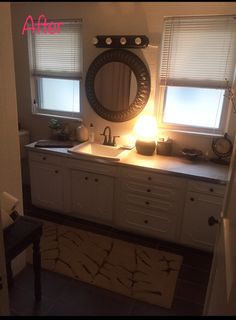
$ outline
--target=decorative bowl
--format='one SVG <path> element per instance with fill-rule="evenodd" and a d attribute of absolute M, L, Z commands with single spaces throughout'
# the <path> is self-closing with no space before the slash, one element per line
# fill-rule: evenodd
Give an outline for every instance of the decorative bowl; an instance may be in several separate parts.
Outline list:
<path fill-rule="evenodd" d="M 202 154 L 203 154 L 201 150 L 196 149 L 192 149 L 184 148 L 183 150 L 182 148 L 182 153 L 187 159 L 191 160 L 195 160 L 202 156 Z"/>

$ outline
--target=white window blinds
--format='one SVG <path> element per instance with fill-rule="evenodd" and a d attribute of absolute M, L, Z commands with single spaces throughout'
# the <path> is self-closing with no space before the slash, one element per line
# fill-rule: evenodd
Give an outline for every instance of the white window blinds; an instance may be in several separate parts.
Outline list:
<path fill-rule="evenodd" d="M 226 83 L 225 78 L 232 83 L 235 68 L 236 52 L 236 16 L 199 16 L 197 17 L 167 17 L 164 22 L 164 30 L 162 46 L 160 77 L 161 85 L 178 86 L 185 86 L 213 88 L 226 88 Z"/>
<path fill-rule="evenodd" d="M 39 34 L 35 31 L 32 35 L 30 31 L 31 42 L 30 51 L 31 49 L 32 72 L 33 75 L 38 76 L 73 79 L 80 79 L 82 74 L 81 39 L 81 21 L 63 21 L 64 24 L 60 26 L 60 32 L 54 34 L 44 33 L 43 25 Z"/>

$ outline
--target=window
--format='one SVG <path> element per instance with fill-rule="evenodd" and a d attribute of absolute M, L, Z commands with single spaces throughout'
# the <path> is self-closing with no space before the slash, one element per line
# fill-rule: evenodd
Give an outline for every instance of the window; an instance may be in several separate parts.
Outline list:
<path fill-rule="evenodd" d="M 41 26 L 40 33 L 36 32 L 32 33 L 28 31 L 28 40 L 30 57 L 31 71 L 33 82 L 33 113 L 56 115 L 67 117 L 78 117 L 80 110 L 80 91 L 82 76 L 82 60 L 81 37 L 81 21 L 63 21 L 63 25 L 61 25 L 59 33 L 52 34 L 44 32 L 43 26 Z"/>
<path fill-rule="evenodd" d="M 160 77 L 161 93 L 161 109 L 159 115 L 160 127 L 194 132 L 209 133 L 224 133 L 227 116 L 228 101 L 224 94 L 227 87 L 227 79 L 231 87 L 233 80 L 235 67 L 236 45 L 236 17 L 232 16 L 199 16 L 197 17 L 169 17 L 165 18 L 161 57 Z"/>

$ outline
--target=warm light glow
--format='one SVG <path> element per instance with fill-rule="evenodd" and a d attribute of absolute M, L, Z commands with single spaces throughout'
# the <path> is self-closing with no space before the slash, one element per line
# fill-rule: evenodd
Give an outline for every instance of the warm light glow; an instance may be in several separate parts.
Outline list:
<path fill-rule="evenodd" d="M 98 42 L 97 36 L 96 38 L 95 36 L 92 40 L 92 41 L 95 46 Z"/>
<path fill-rule="evenodd" d="M 105 42 L 107 43 L 105 44 L 111 45 L 112 41 L 112 40 L 109 36 L 108 38 L 106 38 Z"/>
<path fill-rule="evenodd" d="M 135 40 L 136 45 L 140 45 L 142 41 L 140 37 L 136 37 Z"/>
<path fill-rule="evenodd" d="M 138 139 L 144 141 L 151 141 L 156 140 L 157 130 L 157 123 L 156 119 L 153 116 L 145 115 L 141 117 L 140 117 L 137 122 L 134 128 L 134 132 L 137 140 Z"/>
<path fill-rule="evenodd" d="M 127 41 L 125 37 L 121 37 L 120 39 L 120 43 L 123 45 L 125 45 Z"/>

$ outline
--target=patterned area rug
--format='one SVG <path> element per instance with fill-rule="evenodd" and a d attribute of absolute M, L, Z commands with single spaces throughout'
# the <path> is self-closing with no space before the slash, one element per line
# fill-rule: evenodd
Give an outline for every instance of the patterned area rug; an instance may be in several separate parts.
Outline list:
<path fill-rule="evenodd" d="M 140 300 L 167 308 L 171 307 L 178 275 L 182 262 L 182 257 L 178 255 L 150 248 L 83 230 L 54 223 L 43 220 L 43 235 L 41 239 L 41 250 L 42 268 L 63 274 L 70 277 Z M 29 249 L 28 261 L 32 263 L 32 251 Z"/>

